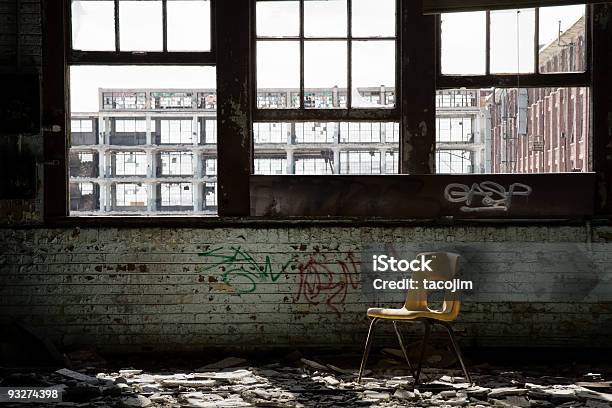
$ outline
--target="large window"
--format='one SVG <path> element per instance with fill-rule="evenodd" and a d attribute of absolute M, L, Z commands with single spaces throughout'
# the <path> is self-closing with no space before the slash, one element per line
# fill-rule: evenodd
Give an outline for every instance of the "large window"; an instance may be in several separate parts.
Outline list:
<path fill-rule="evenodd" d="M 438 85 L 456 85 L 457 89 L 439 89 L 436 96 L 436 173 L 542 173 L 587 172 L 591 170 L 590 106 L 590 79 L 586 56 L 587 18 L 584 5 L 484 11 L 442 14 L 439 20 L 441 41 Z"/>
<path fill-rule="evenodd" d="M 214 214 L 217 206 L 211 204 L 211 186 L 216 185 L 216 74 L 214 64 L 211 0 L 151 0 L 143 1 L 73 0 L 71 4 L 71 25 L 70 76 L 71 152 L 76 152 L 70 170 L 71 195 L 76 193 L 80 198 L 70 201 L 70 215 L 120 215 L 124 214 L 159 215 L 169 211 L 187 214 Z M 82 155 L 84 145 L 96 149 L 95 171 L 88 170 L 88 163 L 94 163 Z M 97 203 L 84 205 L 83 196 Z M 181 182 L 169 182 L 171 177 L 180 177 Z"/>
<path fill-rule="evenodd" d="M 258 0 L 256 4 L 257 107 L 264 109 L 299 109 L 378 108 L 395 106 L 396 59 L 396 0 L 298 0 L 294 1 Z"/>
<path fill-rule="evenodd" d="M 69 190 L 69 201 L 44 200 L 49 215 L 99 216 L 220 215 L 227 216 L 388 216 L 392 217 L 487 216 L 561 216 L 586 214 L 580 198 L 591 197 L 593 174 L 532 176 L 528 173 L 606 173 L 603 108 L 611 91 L 607 55 L 608 28 L 589 21 L 601 5 L 570 5 L 546 7 L 547 2 L 523 1 L 530 8 L 504 9 L 495 1 L 456 2 L 376 0 L 71 0 L 67 11 L 46 7 L 45 83 L 44 124 L 46 195 Z M 517 183 L 532 186 L 530 200 L 512 199 L 513 208 L 504 213 L 465 212 L 449 198 L 447 186 L 477 186 L 485 179 L 508 189 Z M 535 208 L 544 196 L 557 197 L 562 189 L 553 186 L 563 186 L 569 196 L 554 207 Z M 422 14 L 432 2 L 441 4 L 435 16 Z M 68 113 L 65 106 L 66 88 L 70 96 Z M 70 15 L 67 28 L 57 24 Z M 66 138 L 52 137 L 66 128 Z M 463 11 L 448 12 L 450 6 Z"/>

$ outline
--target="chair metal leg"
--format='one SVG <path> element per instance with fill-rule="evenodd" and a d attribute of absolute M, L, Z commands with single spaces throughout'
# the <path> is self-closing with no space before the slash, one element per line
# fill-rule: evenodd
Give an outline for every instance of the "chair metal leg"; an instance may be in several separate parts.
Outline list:
<path fill-rule="evenodd" d="M 397 325 L 396 321 L 393 321 L 393 325 L 400 345 L 402 351 L 409 369 L 414 376 L 414 370 L 412 366 L 408 357 L 407 353 L 403 340 L 402 336 L 397 326 Z"/>
<path fill-rule="evenodd" d="M 367 337 L 361 364 L 357 382 L 360 383 L 362 378 L 362 375 L 366 365 L 367 360 L 370 350 L 372 342 L 372 331 L 375 324 L 378 320 L 377 318 L 373 318 L 370 324 Z"/>
<path fill-rule="evenodd" d="M 427 344 L 431 329 L 431 324 L 428 319 L 423 320 L 425 326 L 425 330 L 422 342 L 419 360 L 417 370 L 415 375 L 415 379 L 414 386 L 418 386 L 421 372 L 422 364 Z"/>
<path fill-rule="evenodd" d="M 449 335 L 453 348 L 462 368 L 463 371 L 469 383 L 472 384 L 471 376 L 470 376 L 465 363 L 460 349 L 455 339 L 454 332 L 451 326 L 448 322 L 440 322 L 446 329 Z"/>

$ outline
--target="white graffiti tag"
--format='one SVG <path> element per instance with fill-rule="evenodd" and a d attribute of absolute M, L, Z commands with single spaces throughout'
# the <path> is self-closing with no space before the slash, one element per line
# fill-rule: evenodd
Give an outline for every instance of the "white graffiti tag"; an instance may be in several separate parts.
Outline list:
<path fill-rule="evenodd" d="M 513 196 L 528 196 L 533 192 L 530 186 L 520 183 L 515 183 L 511 184 L 508 190 L 499 184 L 491 181 L 484 181 L 479 184 L 474 182 L 471 187 L 464 184 L 453 183 L 446 186 L 444 196 L 447 201 L 453 203 L 466 203 L 459 209 L 463 212 L 507 211 L 511 208 L 512 200 Z M 471 206 L 474 201 L 481 197 L 480 206 Z"/>

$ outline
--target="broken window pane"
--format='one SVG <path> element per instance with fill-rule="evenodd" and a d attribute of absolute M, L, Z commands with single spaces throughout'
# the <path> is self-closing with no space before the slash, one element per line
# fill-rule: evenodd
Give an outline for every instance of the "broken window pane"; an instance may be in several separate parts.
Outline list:
<path fill-rule="evenodd" d="M 282 175 L 287 174 L 287 160 L 285 156 L 272 156 L 263 155 L 259 156 L 255 156 L 254 163 L 254 174 L 265 175 Z"/>
<path fill-rule="evenodd" d="M 161 167 L 159 176 L 193 176 L 193 152 L 160 152 Z"/>
<path fill-rule="evenodd" d="M 141 215 L 161 215 L 167 212 L 204 215 L 214 215 L 216 210 L 216 159 L 216 76 L 214 67 L 138 66 L 71 66 L 70 71 L 71 93 L 71 147 L 70 151 L 71 215 L 121 215 L 127 213 Z M 94 194 L 88 196 L 95 204 L 84 206 L 78 183 L 92 183 Z M 189 191 L 182 190 L 174 184 L 189 185 Z M 162 190 L 168 205 L 162 205 Z M 187 197 L 192 197 L 189 206 Z"/>
<path fill-rule="evenodd" d="M 323 152 L 321 155 L 307 155 L 301 154 L 295 157 L 294 168 L 294 174 L 299 175 L 330 175 L 335 173 L 333 155 L 331 151 Z"/>
<path fill-rule="evenodd" d="M 70 198 L 70 211 L 78 211 L 82 213 L 93 213 L 99 209 L 99 187 L 97 184 L 90 182 L 70 182 L 69 188 Z"/>
<path fill-rule="evenodd" d="M 256 2 L 256 33 L 258 37 L 295 37 L 299 36 L 300 29 L 299 2 L 295 1 L 272 0 L 260 1 Z"/>
<path fill-rule="evenodd" d="M 347 7 L 346 0 L 304 0 L 304 35 L 307 37 L 347 37 Z"/>
<path fill-rule="evenodd" d="M 393 37 L 396 35 L 395 0 L 352 0 L 352 33 L 353 37 Z"/>
<path fill-rule="evenodd" d="M 307 144 L 308 143 L 332 143 L 337 140 L 338 131 L 337 123 L 332 122 L 326 123 L 328 122 L 319 123 L 321 122 L 309 122 L 305 123 L 295 123 L 295 143 Z"/>
<path fill-rule="evenodd" d="M 373 150 L 371 151 L 344 151 L 340 152 L 340 174 L 381 174 L 381 152 Z"/>
<path fill-rule="evenodd" d="M 97 177 L 99 173 L 98 165 L 99 161 L 97 152 L 89 150 L 72 150 L 69 155 L 69 162 L 70 174 L 77 178 L 80 177 Z"/>
<path fill-rule="evenodd" d="M 468 12 L 466 13 L 446 13 L 441 15 L 441 70 L 442 74 L 451 75 L 481 75 L 486 73 L 486 12 Z"/>
<path fill-rule="evenodd" d="M 115 152 L 111 154 L 111 164 L 112 168 L 110 173 L 115 176 L 147 176 L 147 172 L 149 169 L 147 161 L 147 154 L 144 152 Z"/>
<path fill-rule="evenodd" d="M 279 122 L 275 123 L 254 123 L 254 149 L 255 157 L 254 174 L 299 174 L 306 175 L 329 174 L 397 174 L 399 170 L 399 123 L 395 122 Z M 355 164 L 362 161 L 363 165 Z M 346 151 L 352 154 L 346 154 L 342 157 Z M 363 156 L 364 151 L 368 156 Z M 370 158 L 370 152 L 374 158 Z"/>
<path fill-rule="evenodd" d="M 72 12 L 72 48 L 76 50 L 99 51 L 115 51 L 115 24 L 114 1 L 111 0 L 85 1 L 76 0 L 72 2 L 71 14 Z"/>
<path fill-rule="evenodd" d="M 257 41 L 257 106 L 260 108 L 276 109 L 281 108 L 299 108 L 300 67 L 300 49 L 298 41 Z M 293 97 L 292 93 L 296 94 L 297 98 Z"/>
<path fill-rule="evenodd" d="M 586 68 L 586 55 L 585 6 L 581 5 L 573 6 L 551 7 L 539 8 L 539 44 L 540 50 L 539 67 L 540 73 L 577 72 L 584 72 Z"/>
<path fill-rule="evenodd" d="M 396 44 L 395 41 L 352 41 L 352 79 L 353 83 L 352 98 L 352 106 L 360 108 L 369 108 L 392 107 L 395 105 L 394 91 L 395 79 L 396 54 L 395 49 Z M 372 63 L 374 59 L 377 63 Z"/>
<path fill-rule="evenodd" d="M 120 45 L 121 51 L 163 51 L 163 33 L 162 2 L 158 0 L 141 0 L 137 1 L 129 0 L 120 0 L 119 5 Z"/>
<path fill-rule="evenodd" d="M 315 108 L 319 109 L 332 108 L 345 108 L 347 103 L 338 97 L 340 89 L 346 89 L 347 85 L 347 45 L 346 41 L 306 41 L 304 47 L 304 58 L 305 62 L 304 73 L 304 84 L 305 88 L 304 105 L 307 108 Z"/>
<path fill-rule="evenodd" d="M 193 210 L 194 203 L 193 202 L 193 187 L 191 183 L 161 183 L 160 186 L 161 198 L 160 202 L 161 206 L 160 210 L 165 211 L 188 211 Z"/>
<path fill-rule="evenodd" d="M 211 28 L 210 1 L 200 0 L 169 0 L 167 3 L 167 43 L 168 51 L 209 51 L 211 48 Z"/>
<path fill-rule="evenodd" d="M 491 36 L 490 65 L 491 73 L 527 73 L 534 72 L 534 47 L 535 25 L 535 9 L 513 9 L 507 10 L 491 11 L 490 17 L 491 27 Z"/>

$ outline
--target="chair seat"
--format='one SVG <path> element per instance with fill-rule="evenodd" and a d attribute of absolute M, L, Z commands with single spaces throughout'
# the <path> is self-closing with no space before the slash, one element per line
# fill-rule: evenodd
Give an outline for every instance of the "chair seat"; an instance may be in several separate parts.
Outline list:
<path fill-rule="evenodd" d="M 432 319 L 442 321 L 451 321 L 456 318 L 456 314 L 438 312 L 436 311 L 415 311 L 409 310 L 404 307 L 399 309 L 383 308 L 368 308 L 367 314 L 369 317 L 393 320 L 414 320 L 424 318 Z"/>

